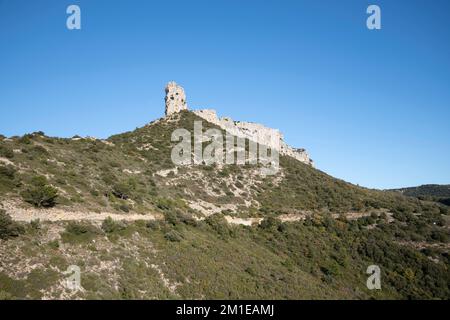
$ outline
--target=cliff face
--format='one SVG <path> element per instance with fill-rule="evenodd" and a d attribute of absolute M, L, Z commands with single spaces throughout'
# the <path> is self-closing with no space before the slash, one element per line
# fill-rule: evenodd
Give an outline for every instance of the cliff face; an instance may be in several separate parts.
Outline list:
<path fill-rule="evenodd" d="M 248 139 L 270 147 L 278 151 L 280 154 L 290 156 L 299 161 L 314 166 L 313 161 L 309 156 L 305 149 L 294 148 L 285 143 L 281 132 L 277 129 L 273 129 L 257 123 L 234 121 L 233 119 L 226 117 L 219 118 L 215 110 L 211 109 L 206 109 L 202 110 L 195 110 L 194 113 L 207 121 L 217 125 L 231 134 L 239 137 L 248 138 Z M 166 116 L 188 109 L 187 105 L 185 92 L 183 88 L 174 82 L 169 82 L 166 88 L 166 95 L 165 100 L 166 104 L 166 108 L 165 112 Z"/>
<path fill-rule="evenodd" d="M 166 116 L 170 115 L 174 113 L 177 113 L 183 110 L 187 110 L 186 96 L 183 88 L 174 82 L 169 82 L 165 89 L 166 94 L 165 101 L 165 112 Z"/>
<path fill-rule="evenodd" d="M 209 109 L 205 109 L 203 110 L 195 110 L 194 113 L 207 121 L 217 125 L 231 134 L 234 135 L 252 140 L 268 146 L 277 150 L 280 154 L 290 156 L 298 160 L 299 161 L 313 166 L 313 161 L 309 156 L 305 149 L 300 149 L 294 148 L 285 143 L 281 132 L 277 129 L 270 128 L 258 123 L 233 121 L 231 118 L 225 117 L 219 118 L 215 110 Z"/>

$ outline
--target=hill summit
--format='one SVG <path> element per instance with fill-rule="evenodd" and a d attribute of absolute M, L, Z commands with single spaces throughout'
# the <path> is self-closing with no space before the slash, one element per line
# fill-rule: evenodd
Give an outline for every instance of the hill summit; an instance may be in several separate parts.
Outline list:
<path fill-rule="evenodd" d="M 172 82 L 166 88 L 166 116 L 134 130 L 112 136 L 105 140 L 89 137 L 57 138 L 39 132 L 8 138 L 0 135 L 0 299 L 407 299 L 449 299 L 449 211 L 446 205 L 423 198 L 408 197 L 398 192 L 367 189 L 335 178 L 313 167 L 310 158 L 279 142 L 279 168 L 274 175 L 261 175 L 262 163 L 248 161 L 238 164 L 196 162 L 185 165 L 174 164 L 172 157 L 179 142 L 173 139 L 174 132 L 195 132 L 197 122 L 201 122 L 202 140 L 189 136 L 187 141 L 208 148 L 211 142 L 207 132 L 230 133 L 240 136 L 246 144 L 238 151 L 250 159 L 251 141 L 262 139 L 269 133 L 282 140 L 277 130 L 254 124 L 216 117 L 214 112 L 205 110 L 189 111 L 184 89 Z M 374 266 L 381 271 L 381 289 L 374 289 L 367 285 L 368 273 Z M 81 282 L 77 291 L 67 284 L 67 272 L 79 269 Z"/>

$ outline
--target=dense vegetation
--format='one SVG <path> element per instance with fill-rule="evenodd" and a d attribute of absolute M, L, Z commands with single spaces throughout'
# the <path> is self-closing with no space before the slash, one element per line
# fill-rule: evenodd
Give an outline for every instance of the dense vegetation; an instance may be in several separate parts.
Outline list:
<path fill-rule="evenodd" d="M 16 237 L 23 233 L 24 231 L 23 227 L 18 223 L 13 221 L 11 217 L 10 216 L 6 214 L 4 210 L 0 210 L 0 239 L 8 239 L 12 237 Z"/>
<path fill-rule="evenodd" d="M 450 206 L 450 185 L 441 185 L 431 184 L 429 185 L 424 185 L 416 187 L 412 187 L 399 189 L 395 189 L 393 190 L 401 193 L 406 196 L 414 197 L 418 198 L 422 200 L 438 202 L 445 205 Z"/>
<path fill-rule="evenodd" d="M 101 229 L 88 223 L 67 223 L 60 242 L 39 243 L 55 225 L 47 223 L 41 225 L 40 230 L 26 225 L 27 234 L 3 244 L 5 251 L 20 249 L 18 257 L 23 259 L 38 260 L 51 268 L 41 268 L 21 280 L 16 280 L 4 272 L 0 272 L 0 295 L 12 298 L 42 298 L 48 290 L 57 297 L 67 291 L 58 284 L 64 276 L 54 270 L 64 271 L 71 264 L 79 265 L 82 270 L 82 285 L 85 290 L 70 297 L 105 299 L 178 298 L 210 298 L 221 299 L 246 298 L 250 299 L 353 298 L 363 299 L 376 298 L 448 299 L 450 295 L 448 286 L 450 275 L 447 268 L 449 261 L 448 253 L 441 249 L 432 247 L 416 250 L 404 244 L 400 240 L 415 237 L 415 228 L 406 228 L 399 222 L 389 223 L 382 217 L 365 220 L 348 221 L 320 215 L 302 222 L 280 223 L 278 219 L 268 218 L 258 227 L 231 226 L 219 214 L 199 222 L 174 213 L 166 215 L 165 220 L 122 224 L 107 219 Z M 373 264 L 380 265 L 382 272 L 382 290 L 369 291 L 366 286 L 366 268 Z M 368 228 L 371 222 L 378 225 L 375 229 Z M 108 269 L 100 269 L 102 264 L 108 265 Z M 430 236 L 430 243 L 439 243 Z M 2 257 L 8 261 L 12 258 Z"/>

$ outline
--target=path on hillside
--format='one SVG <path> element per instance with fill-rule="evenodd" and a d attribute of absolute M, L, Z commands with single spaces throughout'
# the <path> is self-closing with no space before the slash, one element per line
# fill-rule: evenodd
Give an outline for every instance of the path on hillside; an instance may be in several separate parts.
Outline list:
<path fill-rule="evenodd" d="M 69 221 L 78 220 L 101 221 L 109 217 L 115 220 L 122 221 L 153 220 L 161 218 L 161 215 L 157 214 L 125 214 L 120 214 L 108 212 L 102 212 L 98 213 L 94 212 L 78 211 L 68 211 L 56 208 L 43 209 L 27 208 L 22 208 L 12 203 L 5 202 L 7 203 L 3 203 L 3 209 L 16 221 L 29 222 L 38 219 L 42 221 Z"/>
<path fill-rule="evenodd" d="M 110 216 L 113 220 L 122 221 L 135 221 L 142 220 L 146 221 L 162 219 L 163 215 L 159 213 L 140 214 L 134 213 L 125 213 L 121 214 L 108 212 L 102 212 L 98 213 L 94 212 L 78 211 L 68 211 L 58 208 L 39 209 L 33 208 L 24 208 L 17 204 L 12 202 L 4 202 L 0 208 L 4 209 L 15 221 L 30 222 L 34 220 L 49 221 L 53 222 L 60 221 L 78 221 L 82 220 L 95 221 L 102 221 Z M 263 218 L 247 218 L 233 217 L 226 215 L 224 217 L 229 224 L 250 226 L 254 225 L 258 225 L 262 222 Z M 292 222 L 305 220 L 312 213 L 306 212 L 296 214 L 285 214 L 275 217 L 283 222 Z M 350 212 L 346 214 L 347 219 L 352 220 L 371 215 L 367 212 Z M 388 221 L 392 220 L 391 213 L 388 211 Z M 333 214 L 334 219 L 340 215 Z M 197 220 L 202 220 L 205 218 L 200 218 Z"/>

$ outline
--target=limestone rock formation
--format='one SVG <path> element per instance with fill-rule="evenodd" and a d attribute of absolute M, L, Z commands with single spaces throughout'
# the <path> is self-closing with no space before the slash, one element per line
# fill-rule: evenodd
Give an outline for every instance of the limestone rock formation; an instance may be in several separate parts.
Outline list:
<path fill-rule="evenodd" d="M 183 88 L 172 81 L 168 83 L 165 89 L 166 94 L 165 101 L 165 115 L 168 116 L 174 113 L 177 113 L 183 110 L 187 110 L 186 96 Z"/>
<path fill-rule="evenodd" d="M 281 154 L 290 156 L 302 162 L 313 166 L 313 163 L 305 149 L 294 148 L 285 143 L 282 133 L 277 129 L 273 129 L 257 123 L 235 121 L 230 118 L 226 117 L 219 118 L 215 110 L 211 109 L 204 109 L 192 111 L 197 115 L 209 122 L 215 124 L 233 135 L 251 140 L 275 149 Z M 183 110 L 187 110 L 186 96 L 183 88 L 174 82 L 169 82 L 166 88 L 166 95 L 165 100 L 166 104 L 166 108 L 165 112 L 166 116 L 179 112 Z"/>
<path fill-rule="evenodd" d="M 234 121 L 230 118 L 226 117 L 219 118 L 215 110 L 211 109 L 205 109 L 201 110 L 196 110 L 192 112 L 209 122 L 213 123 L 230 133 L 230 134 L 249 139 L 268 146 L 277 150 L 281 154 L 289 156 L 309 165 L 314 165 L 313 161 L 309 156 L 305 149 L 294 148 L 288 145 L 284 140 L 283 134 L 277 129 L 269 128 L 261 124 L 249 122 L 244 122 Z"/>

